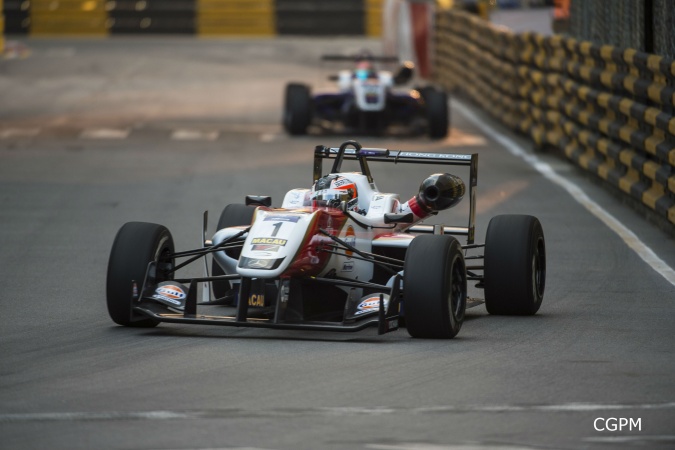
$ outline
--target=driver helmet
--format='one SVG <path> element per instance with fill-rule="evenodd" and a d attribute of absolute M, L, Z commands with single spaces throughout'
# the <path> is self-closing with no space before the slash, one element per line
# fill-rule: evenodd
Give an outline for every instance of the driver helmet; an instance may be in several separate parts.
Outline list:
<path fill-rule="evenodd" d="M 356 78 L 361 80 L 365 80 L 373 76 L 374 70 L 372 65 L 370 61 L 366 60 L 360 60 L 356 65 L 355 74 Z"/>
<path fill-rule="evenodd" d="M 310 197 L 313 206 L 325 206 L 339 208 L 342 202 L 346 202 L 347 211 L 351 211 L 358 212 L 358 197 L 356 184 L 347 178 L 336 174 L 331 174 L 318 179 L 313 186 Z"/>

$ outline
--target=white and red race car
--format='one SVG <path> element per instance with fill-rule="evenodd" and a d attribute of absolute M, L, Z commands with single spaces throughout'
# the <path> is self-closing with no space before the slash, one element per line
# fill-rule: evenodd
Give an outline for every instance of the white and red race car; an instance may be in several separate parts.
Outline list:
<path fill-rule="evenodd" d="M 538 311 L 544 294 L 546 267 L 544 234 L 538 218 L 525 215 L 500 215 L 490 220 L 484 245 L 474 243 L 476 189 L 478 155 L 403 151 L 363 147 L 356 141 L 347 141 L 338 148 L 319 146 L 314 149 L 314 186 L 287 191 L 280 208 L 272 208 L 270 196 L 247 196 L 245 204 L 228 205 L 222 212 L 215 235 L 206 239 L 207 216 L 205 212 L 202 247 L 176 253 L 170 231 L 162 225 L 130 221 L 119 230 L 112 247 L 107 274 L 107 307 L 112 320 L 120 325 L 151 327 L 161 322 L 303 330 L 356 331 L 377 325 L 379 334 L 394 331 L 404 324 L 410 336 L 418 338 L 453 338 L 461 330 L 466 308 L 484 302 L 467 296 L 467 282 L 484 289 L 486 309 L 490 314 L 531 315 Z M 396 194 L 378 191 L 369 168 L 374 163 L 429 164 L 466 167 L 468 174 L 469 221 L 466 227 L 420 224 L 426 218 L 458 204 L 468 189 L 460 177 L 446 172 L 434 173 L 422 182 L 418 193 L 404 201 Z M 180 277 L 177 272 L 200 260 L 204 265 L 204 277 Z M 360 172 L 342 172 L 343 160 L 357 160 Z M 323 160 L 333 161 L 330 173 L 323 173 Z M 466 244 L 460 244 L 455 235 L 466 237 Z"/>

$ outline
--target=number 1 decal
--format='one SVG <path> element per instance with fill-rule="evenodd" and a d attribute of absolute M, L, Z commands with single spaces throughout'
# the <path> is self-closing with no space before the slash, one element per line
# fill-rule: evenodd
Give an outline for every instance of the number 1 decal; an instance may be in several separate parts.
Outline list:
<path fill-rule="evenodd" d="M 284 222 L 278 222 L 273 224 L 274 230 L 271 236 L 274 237 L 276 237 L 283 223 Z"/>

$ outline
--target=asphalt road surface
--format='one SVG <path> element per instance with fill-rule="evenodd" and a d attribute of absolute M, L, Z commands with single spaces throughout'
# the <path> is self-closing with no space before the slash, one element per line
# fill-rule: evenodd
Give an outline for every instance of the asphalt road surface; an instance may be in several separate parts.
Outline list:
<path fill-rule="evenodd" d="M 203 40 L 188 38 L 116 38 L 102 41 L 27 39 L 30 56 L 0 62 L 0 449 L 379 449 L 383 450 L 643 448 L 675 447 L 675 278 L 675 241 L 556 155 L 533 154 L 528 142 L 502 128 L 470 105 L 451 100 L 451 137 L 440 142 L 421 138 L 362 138 L 363 144 L 396 149 L 479 153 L 478 240 L 482 242 L 489 218 L 500 213 L 535 214 L 543 223 L 548 255 L 546 291 L 542 308 L 535 317 L 493 317 L 481 306 L 472 309 L 456 340 L 412 340 L 404 330 L 378 337 L 374 330 L 350 334 L 168 325 L 150 329 L 119 328 L 109 319 L 105 304 L 105 275 L 113 236 L 124 222 L 138 220 L 164 224 L 172 231 L 178 250 L 199 246 L 202 211 L 211 211 L 210 233 L 224 205 L 243 201 L 245 194 L 271 194 L 277 206 L 285 190 L 311 185 L 312 151 L 316 144 L 337 145 L 348 136 L 286 137 L 280 126 L 283 86 L 291 79 L 325 85 L 316 60 L 319 53 L 379 47 L 377 41 L 352 39 Z M 407 166 L 405 172 L 391 167 L 372 167 L 379 189 L 412 196 L 430 168 Z M 450 225 L 466 223 L 463 205 L 436 220 Z"/>

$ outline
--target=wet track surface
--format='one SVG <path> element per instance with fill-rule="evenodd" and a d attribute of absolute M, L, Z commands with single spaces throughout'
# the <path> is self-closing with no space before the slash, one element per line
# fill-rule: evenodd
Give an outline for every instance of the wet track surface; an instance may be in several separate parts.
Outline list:
<path fill-rule="evenodd" d="M 75 40 L 28 40 L 29 58 L 0 61 L 0 272 L 4 280 L 0 296 L 0 449 L 50 448 L 180 449 L 233 448 L 286 449 L 623 448 L 671 448 L 675 443 L 675 286 L 638 256 L 624 240 L 560 185 L 541 174 L 544 163 L 632 231 L 669 267 L 675 267 L 675 241 L 555 155 L 536 154 L 538 166 L 527 162 L 531 146 L 461 101 L 451 101 L 451 134 L 448 139 L 365 137 L 364 145 L 405 150 L 479 152 L 478 240 L 482 242 L 489 218 L 502 213 L 535 214 L 543 223 L 548 255 L 546 291 L 542 308 L 535 317 L 493 317 L 482 306 L 471 309 L 458 337 L 450 341 L 412 340 L 404 330 L 378 337 L 374 330 L 351 334 L 165 325 L 150 330 L 119 328 L 108 317 L 105 304 L 105 280 L 108 255 L 116 231 L 124 222 L 136 220 L 160 223 L 170 228 L 179 251 L 199 245 L 202 212 L 209 209 L 211 233 L 224 205 L 241 202 L 246 194 L 271 194 L 277 206 L 285 190 L 311 185 L 312 151 L 316 144 L 335 145 L 352 136 L 285 136 L 280 126 L 283 87 L 287 81 L 320 82 L 316 59 L 323 52 L 378 47 L 378 41 L 351 39 L 212 40 L 123 38 L 92 42 Z M 371 167 L 379 189 L 412 196 L 430 168 Z M 596 432 L 597 418 L 640 419 L 640 428 Z M 433 220 L 450 226 L 467 222 L 463 205 Z"/>

